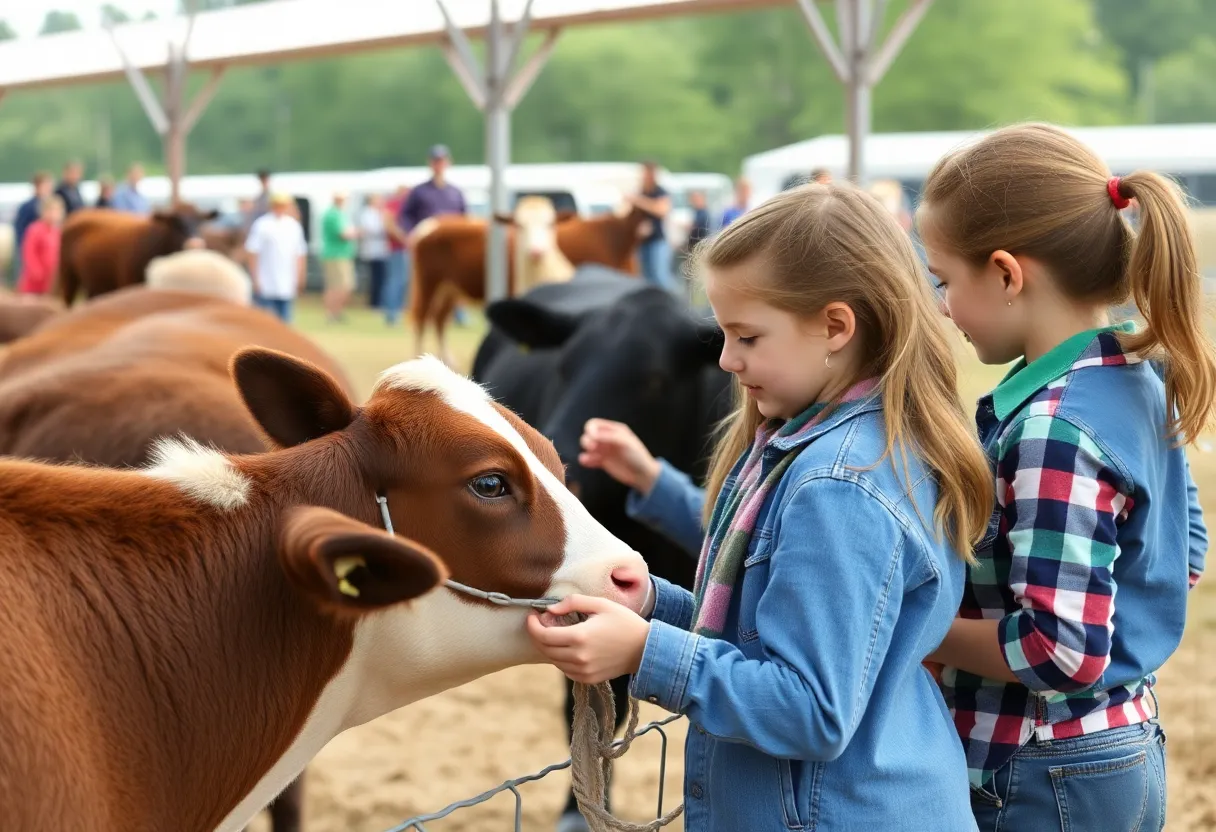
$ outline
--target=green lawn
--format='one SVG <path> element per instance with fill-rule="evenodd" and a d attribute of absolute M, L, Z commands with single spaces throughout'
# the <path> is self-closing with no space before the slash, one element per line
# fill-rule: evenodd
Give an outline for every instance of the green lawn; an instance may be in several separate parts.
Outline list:
<path fill-rule="evenodd" d="M 368 396 L 378 374 L 386 368 L 414 357 L 412 327 L 401 321 L 394 327 L 388 326 L 379 310 L 368 309 L 362 298 L 356 297 L 347 312 L 345 321 L 331 324 L 325 321 L 325 313 L 318 297 L 309 294 L 298 302 L 295 311 L 295 325 L 345 365 L 361 401 Z M 448 329 L 448 340 L 461 369 L 465 371 L 469 368 L 486 327 L 481 308 L 469 308 L 469 323 L 465 328 L 451 323 Z M 423 349 L 437 352 L 437 344 L 431 332 Z"/>

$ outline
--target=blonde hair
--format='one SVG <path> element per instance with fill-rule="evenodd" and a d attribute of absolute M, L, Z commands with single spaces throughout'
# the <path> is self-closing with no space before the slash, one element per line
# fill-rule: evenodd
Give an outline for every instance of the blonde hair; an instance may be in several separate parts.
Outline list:
<path fill-rule="evenodd" d="M 66 206 L 62 198 L 57 195 L 51 195 L 40 200 L 38 204 L 40 217 L 44 215 L 52 209 L 56 209 L 62 214 L 66 213 Z"/>
<path fill-rule="evenodd" d="M 1118 195 L 1137 202 L 1141 228 L 1136 234 L 1107 191 L 1111 173 L 1100 157 L 1064 130 L 1049 124 L 1031 123 L 1005 128 L 940 160 L 926 181 L 921 209 L 930 211 L 933 231 L 961 256 L 979 266 L 997 249 L 1033 258 L 1047 266 L 1059 289 L 1074 299 L 1102 304 L 1118 304 L 1131 295 L 1147 326 L 1139 333 L 1122 336 L 1125 347 L 1145 359 L 1164 359 L 1169 434 L 1193 443 L 1211 420 L 1216 393 L 1216 353 L 1204 327 L 1202 285 L 1182 192 L 1174 182 L 1153 172 L 1138 171 L 1117 180 Z"/>
<path fill-rule="evenodd" d="M 877 200 L 848 183 L 811 184 L 784 191 L 746 214 L 697 247 L 693 259 L 698 270 L 730 267 L 759 257 L 769 277 L 762 283 L 740 287 L 765 303 L 799 316 L 813 316 L 831 302 L 847 303 L 855 315 L 866 363 L 847 386 L 870 376 L 879 378 L 888 443 L 876 465 L 898 448 L 907 480 L 907 450 L 910 445 L 934 474 L 940 489 L 934 518 L 963 558 L 969 561 L 971 548 L 983 534 L 994 503 L 991 471 L 963 410 L 956 384 L 957 371 L 945 326 L 909 237 Z M 706 506 L 710 510 L 736 460 L 750 445 L 764 417 L 736 379 L 736 410 L 724 423 L 710 466 Z"/>

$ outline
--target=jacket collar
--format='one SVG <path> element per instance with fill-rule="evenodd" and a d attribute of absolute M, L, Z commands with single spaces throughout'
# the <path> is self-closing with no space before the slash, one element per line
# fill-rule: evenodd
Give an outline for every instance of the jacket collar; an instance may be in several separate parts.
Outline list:
<path fill-rule="evenodd" d="M 996 418 L 1002 421 L 1017 410 L 1044 387 L 1075 370 L 1089 366 L 1134 363 L 1140 358 L 1125 353 L 1116 333 L 1134 333 L 1137 327 L 1132 320 L 1117 324 L 1084 331 L 1072 336 L 1029 364 L 1022 358 L 1017 361 L 993 391 L 984 398 L 991 398 Z"/>
<path fill-rule="evenodd" d="M 818 437 L 840 425 L 862 414 L 881 409 L 882 404 L 878 379 L 872 378 L 858 383 L 847 391 L 825 417 L 790 435 L 771 439 L 767 446 L 780 452 L 784 452 L 806 445 Z"/>

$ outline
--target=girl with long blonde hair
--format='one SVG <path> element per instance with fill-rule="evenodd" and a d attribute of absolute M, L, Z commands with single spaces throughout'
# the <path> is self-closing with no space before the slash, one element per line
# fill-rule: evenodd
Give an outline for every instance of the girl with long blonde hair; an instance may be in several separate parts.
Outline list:
<path fill-rule="evenodd" d="M 538 651 L 575 681 L 596 682 L 629 673 L 632 695 L 688 716 L 692 726 L 685 749 L 686 830 L 923 830 L 930 806 L 935 830 L 973 830 L 962 752 L 937 684 L 921 663 L 943 637 L 959 607 L 969 549 L 982 537 L 992 501 L 991 475 L 958 397 L 950 340 L 909 238 L 877 199 L 847 184 L 810 184 L 781 194 L 739 218 L 697 249 L 694 258 L 725 342 L 719 364 L 736 378 L 739 406 L 720 438 L 705 493 L 648 454 L 625 425 L 592 421 L 585 430 L 583 464 L 602 467 L 634 488 L 629 510 L 659 528 L 689 527 L 688 513 L 707 510 L 705 541 L 693 592 L 653 578 L 654 594 L 643 617 L 611 602 L 574 595 L 527 623 Z M 569 627 L 544 626 L 573 611 L 590 617 Z"/>

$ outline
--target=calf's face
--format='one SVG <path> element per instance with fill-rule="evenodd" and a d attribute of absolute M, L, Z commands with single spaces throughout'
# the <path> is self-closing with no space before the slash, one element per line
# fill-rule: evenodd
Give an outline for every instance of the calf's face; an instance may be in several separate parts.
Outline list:
<path fill-rule="evenodd" d="M 539 196 L 526 196 L 519 199 L 513 214 L 495 214 L 494 218 L 496 222 L 513 227 L 516 235 L 516 244 L 529 260 L 536 262 L 558 249 L 556 229 L 558 215 L 552 203 L 548 198 Z"/>
<path fill-rule="evenodd" d="M 317 453 L 342 457 L 347 472 L 335 486 L 350 491 L 368 523 L 378 515 L 376 495 L 384 496 L 398 542 L 443 563 L 444 577 L 481 590 L 529 600 L 578 593 L 610 598 L 638 612 L 649 592 L 649 576 L 643 558 L 598 524 L 565 486 L 559 457 L 548 440 L 492 400 L 481 387 L 430 357 L 403 363 L 383 372 L 367 404 L 357 409 L 325 373 L 299 361 L 268 350 L 249 349 L 234 359 L 234 373 L 245 402 L 271 439 L 282 446 L 317 447 Z M 387 607 L 394 594 L 377 589 L 393 568 L 379 565 L 375 552 L 362 556 L 345 545 L 337 568 L 313 582 L 326 602 L 351 607 L 386 607 L 374 623 L 376 655 L 397 667 L 389 687 L 417 685 L 420 672 L 440 689 L 498 668 L 538 660 L 522 625 L 527 608 L 502 608 L 445 587 L 425 595 L 412 604 Z"/>

